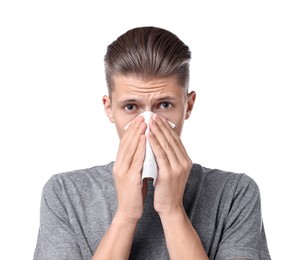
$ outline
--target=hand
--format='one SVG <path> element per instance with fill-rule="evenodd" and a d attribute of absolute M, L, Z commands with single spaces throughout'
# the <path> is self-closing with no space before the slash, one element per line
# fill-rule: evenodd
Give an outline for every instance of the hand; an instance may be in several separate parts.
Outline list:
<path fill-rule="evenodd" d="M 149 141 L 156 158 L 157 163 L 159 168 L 158 177 L 155 189 L 154 200 L 154 209 L 161 215 L 174 213 L 178 211 L 180 212 L 184 212 L 183 203 L 183 196 L 187 180 L 192 166 L 192 162 L 188 156 L 186 151 L 179 137 L 169 124 L 166 119 L 162 118 L 155 114 L 150 122 L 150 128 L 151 132 L 149 135 Z"/>
<path fill-rule="evenodd" d="M 147 184 L 145 180 L 142 185 L 141 171 L 145 154 L 146 139 L 145 135 L 146 126 L 143 117 L 138 117 L 131 123 L 121 139 L 116 161 L 114 162 L 113 172 L 117 195 L 118 205 L 116 216 L 122 217 L 120 219 L 137 222 L 143 212 L 143 205 L 147 192 Z"/>

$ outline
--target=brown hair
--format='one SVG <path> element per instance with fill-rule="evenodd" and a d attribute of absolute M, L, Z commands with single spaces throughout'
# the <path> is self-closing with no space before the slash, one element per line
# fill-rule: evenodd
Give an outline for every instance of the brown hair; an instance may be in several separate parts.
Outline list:
<path fill-rule="evenodd" d="M 134 75 L 144 80 L 153 78 L 154 77 L 164 77 L 176 75 L 180 86 L 185 88 L 187 92 L 189 81 L 189 64 L 191 57 L 191 53 L 188 47 L 174 34 L 164 29 L 153 27 L 139 27 L 128 31 L 119 37 L 109 45 L 104 59 L 105 63 L 105 72 L 109 95 L 111 95 L 114 85 L 113 76 L 118 75 Z"/>

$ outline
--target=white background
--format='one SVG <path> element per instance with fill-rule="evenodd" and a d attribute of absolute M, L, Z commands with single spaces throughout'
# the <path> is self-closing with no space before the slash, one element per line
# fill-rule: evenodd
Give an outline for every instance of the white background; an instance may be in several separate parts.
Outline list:
<path fill-rule="evenodd" d="M 125 31 L 136 26 L 151 25 L 163 27 L 174 32 L 191 48 L 193 58 L 191 64 L 191 89 L 197 91 L 197 101 L 191 118 L 186 122 L 182 138 L 193 161 L 208 167 L 247 173 L 257 182 L 261 190 L 262 210 L 269 247 L 272 259 L 300 259 L 304 254 L 304 205 L 305 143 L 304 136 L 305 38 L 305 9 L 302 1 L 135 1 L 0 1 L 0 132 L 0 182 L 0 208 L 1 259 L 32 259 L 38 232 L 40 199 L 42 187 L 52 174 L 108 163 L 115 158 L 118 141 L 114 126 L 109 122 L 104 114 L 101 97 L 106 93 L 103 68 L 103 58 L 108 44 Z"/>

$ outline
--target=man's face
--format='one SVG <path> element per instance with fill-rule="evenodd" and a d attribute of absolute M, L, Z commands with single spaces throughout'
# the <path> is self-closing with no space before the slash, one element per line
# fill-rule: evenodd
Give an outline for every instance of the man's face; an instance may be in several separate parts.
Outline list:
<path fill-rule="evenodd" d="M 195 92 L 188 93 L 190 94 L 185 93 L 185 89 L 178 85 L 176 77 L 174 76 L 163 78 L 156 78 L 148 81 L 144 81 L 133 76 L 116 76 L 114 79 L 114 88 L 111 99 L 107 96 L 102 97 L 106 113 L 110 121 L 115 124 L 120 139 L 124 132 L 124 127 L 132 120 L 145 111 L 150 111 L 163 117 L 175 124 L 175 131 L 180 137 L 182 130 L 184 120 L 188 118 L 193 107 L 195 99 Z"/>

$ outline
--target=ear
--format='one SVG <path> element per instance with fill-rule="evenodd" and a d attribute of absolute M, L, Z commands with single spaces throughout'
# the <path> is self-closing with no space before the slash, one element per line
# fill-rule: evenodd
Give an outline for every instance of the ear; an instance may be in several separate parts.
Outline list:
<path fill-rule="evenodd" d="M 110 122 L 114 123 L 114 120 L 112 110 L 111 101 L 110 97 L 109 97 L 105 95 L 104 94 L 103 99 L 104 110 L 110 121 Z"/>
<path fill-rule="evenodd" d="M 185 119 L 188 119 L 189 118 L 191 113 L 193 109 L 194 104 L 196 99 L 196 93 L 193 91 L 191 91 L 191 92 L 187 94 L 187 104 L 186 108 Z"/>

